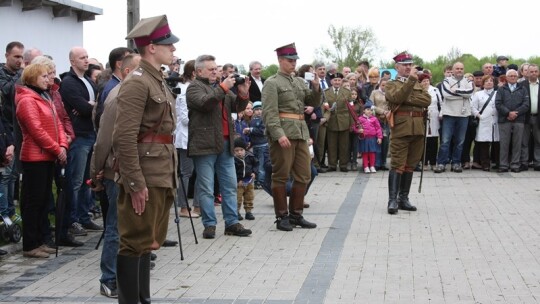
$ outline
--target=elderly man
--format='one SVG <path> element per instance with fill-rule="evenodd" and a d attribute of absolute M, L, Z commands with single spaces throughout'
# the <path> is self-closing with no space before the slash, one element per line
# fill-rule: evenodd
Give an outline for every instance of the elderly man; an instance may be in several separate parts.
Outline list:
<path fill-rule="evenodd" d="M 266 131 L 270 147 L 270 157 L 272 164 L 272 193 L 276 218 L 276 229 L 284 231 L 292 231 L 293 227 L 298 226 L 305 228 L 315 228 L 317 224 L 306 221 L 303 216 L 304 198 L 307 186 L 311 179 L 310 153 L 308 148 L 309 132 L 307 125 L 304 119 L 304 106 L 310 106 L 317 107 L 321 99 L 319 77 L 315 76 L 311 83 L 311 89 L 307 88 L 302 79 L 291 76 L 295 69 L 298 57 L 295 45 L 292 43 L 276 49 L 279 65 L 278 73 L 268 79 L 265 84 L 262 94 L 263 112 L 263 119 L 266 124 Z M 291 174 L 294 179 L 291 190 L 289 204 L 287 209 L 287 197 L 286 184 Z"/>
<path fill-rule="evenodd" d="M 497 90 L 495 103 L 499 117 L 498 116 L 500 140 L 500 165 L 498 171 L 499 173 L 508 172 L 509 168 L 516 173 L 520 172 L 520 158 L 525 118 L 529 108 L 529 97 L 528 92 L 524 87 L 517 83 L 519 73 L 515 70 L 509 70 L 506 73 L 507 83 Z M 511 156 L 513 159 L 509 160 L 510 141 L 512 146 Z"/>
<path fill-rule="evenodd" d="M 394 124 L 391 123 L 391 139 L 390 143 L 391 159 L 391 167 L 388 178 L 389 198 L 387 210 L 388 214 L 395 214 L 400 209 L 410 211 L 417 211 L 416 207 L 411 204 L 408 197 L 410 190 L 414 169 L 421 159 L 423 153 L 425 128 L 424 121 L 425 110 L 431 103 L 431 98 L 428 92 L 422 87 L 418 81 L 417 69 L 413 67 L 412 55 L 405 53 L 401 53 L 393 58 L 395 62 L 395 68 L 398 74 L 396 79 L 387 83 L 385 96 L 394 116 Z"/>
<path fill-rule="evenodd" d="M 113 134 L 113 146 L 118 162 L 119 173 L 118 218 L 118 230 L 120 238 L 117 260 L 117 286 L 119 303 L 150 303 L 150 259 L 152 250 L 157 250 L 164 241 L 167 233 L 169 215 L 178 181 L 176 171 L 177 165 L 176 150 L 173 144 L 173 133 L 175 129 L 175 99 L 163 78 L 160 67 L 172 63 L 175 47 L 172 45 L 180 40 L 170 31 L 166 15 L 140 20 L 128 35 L 126 39 L 133 39 L 141 58 L 139 67 L 129 74 L 123 81 L 117 97 L 117 112 Z"/>
<path fill-rule="evenodd" d="M 474 90 L 472 82 L 464 77 L 464 65 L 460 62 L 456 62 L 452 67 L 452 76 L 446 78 L 442 83 L 442 93 L 444 100 L 441 110 L 443 116 L 441 145 L 438 153 L 437 166 L 434 170 L 435 173 L 441 173 L 445 171 L 449 158 L 449 154 L 451 154 L 452 170 L 457 173 L 462 173 L 461 161 L 464 141 L 468 125 L 469 116 L 471 115 L 471 108 L 469 99 Z M 453 151 L 450 151 L 450 143 L 453 142 Z"/>
<path fill-rule="evenodd" d="M 196 200 L 200 203 L 202 222 L 204 227 L 203 238 L 208 239 L 215 238 L 217 220 L 214 205 L 214 176 L 216 175 L 219 182 L 219 189 L 222 196 L 222 202 L 221 206 L 225 223 L 225 235 L 246 236 L 251 235 L 252 231 L 243 227 L 238 221 L 237 204 L 237 185 L 234 161 L 234 139 L 235 133 L 231 113 L 243 111 L 248 104 L 250 81 L 248 77 L 243 84 L 235 85 L 234 73 L 228 73 L 220 84 L 217 75 L 217 68 L 214 55 L 200 55 L 195 62 L 195 69 L 196 77 L 187 89 L 186 98 L 189 111 L 188 154 L 193 160 L 197 176 L 195 186 Z M 232 92 L 233 87 L 238 89 L 238 96 Z"/>
<path fill-rule="evenodd" d="M 327 125 L 328 157 L 328 171 L 336 171 L 338 163 L 341 172 L 347 172 L 349 161 L 349 130 L 352 122 L 347 103 L 350 101 L 351 95 L 350 89 L 341 87 L 343 76 L 340 72 L 330 75 L 332 87 L 324 91 L 325 100 L 329 107 L 326 111 L 330 114 Z"/>

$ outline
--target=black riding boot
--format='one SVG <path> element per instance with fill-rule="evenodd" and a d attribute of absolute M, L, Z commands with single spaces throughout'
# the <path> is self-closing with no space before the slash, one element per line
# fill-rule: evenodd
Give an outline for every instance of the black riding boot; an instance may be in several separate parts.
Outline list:
<path fill-rule="evenodd" d="M 272 187 L 272 193 L 275 211 L 276 219 L 275 223 L 278 230 L 285 231 L 293 231 L 293 226 L 289 222 L 289 217 L 287 209 L 287 195 L 285 186 Z"/>
<path fill-rule="evenodd" d="M 117 281 L 118 303 L 121 304 L 131 304 L 139 302 L 139 263 L 140 257 L 117 255 Z"/>
<path fill-rule="evenodd" d="M 400 184 L 400 188 L 398 198 L 398 203 L 399 209 L 409 211 L 415 211 L 418 209 L 410 203 L 408 196 L 410 191 L 410 190 L 412 182 L 413 172 L 404 172 L 402 175 Z"/>
<path fill-rule="evenodd" d="M 394 214 L 398 212 L 398 208 L 397 195 L 399 190 L 401 175 L 394 170 L 390 170 L 389 173 L 388 183 L 389 199 L 388 204 L 388 208 L 387 210 L 389 214 Z"/>
<path fill-rule="evenodd" d="M 294 227 L 299 226 L 303 228 L 311 229 L 316 228 L 317 224 L 307 221 L 303 216 L 304 200 L 306 189 L 306 185 L 301 185 L 293 184 L 290 195 L 289 202 L 290 224 Z"/>
<path fill-rule="evenodd" d="M 142 255 L 140 259 L 139 266 L 139 299 L 141 304 L 151 304 L 150 285 L 150 271 L 151 253 L 147 253 Z"/>

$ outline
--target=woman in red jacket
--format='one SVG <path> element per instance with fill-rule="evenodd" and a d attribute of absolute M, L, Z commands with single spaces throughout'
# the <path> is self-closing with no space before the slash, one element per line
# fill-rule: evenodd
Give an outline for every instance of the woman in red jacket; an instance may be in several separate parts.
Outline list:
<path fill-rule="evenodd" d="M 46 219 L 47 213 L 46 208 L 52 186 L 54 171 L 55 161 L 66 162 L 66 151 L 68 146 L 64 129 L 59 119 L 51 97 L 46 91 L 49 85 L 48 70 L 46 66 L 41 64 L 31 64 L 24 69 L 21 79 L 24 86 L 18 86 L 16 90 L 16 113 L 23 135 L 23 139 L 20 157 L 23 173 L 23 178 L 21 192 L 21 213 L 23 221 L 23 255 L 27 257 L 46 258 L 55 250 L 44 244 L 43 235 L 43 223 Z"/>

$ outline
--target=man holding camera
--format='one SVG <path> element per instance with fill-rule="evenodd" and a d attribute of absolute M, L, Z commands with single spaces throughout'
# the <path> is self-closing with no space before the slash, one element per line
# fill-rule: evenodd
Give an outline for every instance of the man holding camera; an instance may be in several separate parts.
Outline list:
<path fill-rule="evenodd" d="M 249 102 L 249 88 L 251 83 L 249 78 L 243 78 L 233 73 L 229 75 L 220 83 L 217 77 L 217 68 L 214 55 L 200 55 L 195 62 L 195 69 L 196 77 L 187 89 L 186 98 L 189 111 L 188 154 L 193 160 L 197 175 L 195 187 L 195 194 L 200 205 L 203 224 L 205 228 L 203 234 L 203 238 L 210 239 L 214 238 L 217 222 L 214 205 L 214 174 L 217 174 L 222 201 L 221 206 L 225 223 L 225 235 L 249 236 L 252 232 L 238 223 L 237 202 L 237 185 L 233 151 L 235 134 L 231 113 L 243 111 Z M 238 96 L 230 90 L 234 87 L 238 89 Z"/>
<path fill-rule="evenodd" d="M 270 146 L 270 156 L 272 164 L 272 193 L 276 217 L 276 226 L 278 230 L 291 231 L 296 225 L 305 228 L 315 228 L 317 224 L 309 222 L 303 218 L 304 198 L 307 186 L 311 179 L 310 153 L 308 148 L 309 132 L 307 125 L 304 119 L 304 106 L 319 106 L 321 98 L 321 92 L 318 76 L 311 80 L 311 89 L 307 88 L 302 79 L 290 75 L 295 71 L 298 57 L 294 43 L 276 49 L 279 63 L 279 71 L 265 82 L 262 93 L 263 113 L 263 120 L 266 124 L 266 131 Z M 287 210 L 287 197 L 286 184 L 291 174 L 294 180 L 290 195 L 289 207 Z"/>

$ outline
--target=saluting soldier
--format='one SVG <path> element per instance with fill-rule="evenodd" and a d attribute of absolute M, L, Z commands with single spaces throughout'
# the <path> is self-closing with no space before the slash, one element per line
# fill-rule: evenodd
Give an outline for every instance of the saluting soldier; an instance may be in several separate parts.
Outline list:
<path fill-rule="evenodd" d="M 344 75 L 338 72 L 329 76 L 332 86 L 324 91 L 325 99 L 329 106 L 325 108 L 325 112 L 330 114 L 327 125 L 328 157 L 328 171 L 337 171 L 338 160 L 341 172 L 348 172 L 347 168 L 349 161 L 349 137 L 352 120 L 347 104 L 351 98 L 351 91 L 341 86 Z"/>
<path fill-rule="evenodd" d="M 298 58 L 295 43 L 276 48 L 279 65 L 279 72 L 267 79 L 262 91 L 263 119 L 266 124 L 266 133 L 270 146 L 270 156 L 272 164 L 272 192 L 276 217 L 276 228 L 283 231 L 291 231 L 296 225 L 305 228 L 315 228 L 317 224 L 309 222 L 303 218 L 304 198 L 307 185 L 311 178 L 310 156 L 308 147 L 309 131 L 304 118 L 304 106 L 311 106 L 316 107 L 320 105 L 321 95 L 319 81 L 317 75 L 311 82 L 311 89 L 307 88 L 303 80 L 291 75 L 295 72 L 296 62 Z M 293 181 L 294 179 L 290 195 L 289 207 L 287 211 L 287 198 L 286 183 L 292 173 Z"/>
<path fill-rule="evenodd" d="M 150 255 L 152 250 L 158 249 L 165 239 L 167 231 L 169 212 L 173 202 L 175 189 L 177 185 L 177 159 L 172 135 L 175 129 L 175 99 L 161 73 L 161 65 L 170 65 L 173 60 L 174 44 L 180 40 L 170 32 L 166 15 L 142 19 L 126 37 L 133 40 L 141 57 L 140 66 L 125 78 L 117 98 L 117 113 L 113 135 L 113 145 L 119 165 L 118 229 L 119 233 L 119 250 L 117 258 L 117 286 L 119 303 L 150 303 Z"/>
<path fill-rule="evenodd" d="M 393 214 L 397 213 L 399 209 L 410 211 L 417 211 L 416 207 L 411 204 L 408 197 L 412 181 L 414 169 L 422 157 L 424 146 L 425 123 L 424 119 L 425 109 L 431 104 L 431 98 L 429 94 L 420 84 L 418 80 L 417 71 L 413 64 L 412 56 L 404 51 L 394 57 L 397 78 L 387 83 L 385 96 L 394 117 L 394 121 L 391 127 L 391 139 L 390 143 L 391 161 L 388 184 L 389 190 L 388 213 Z"/>

